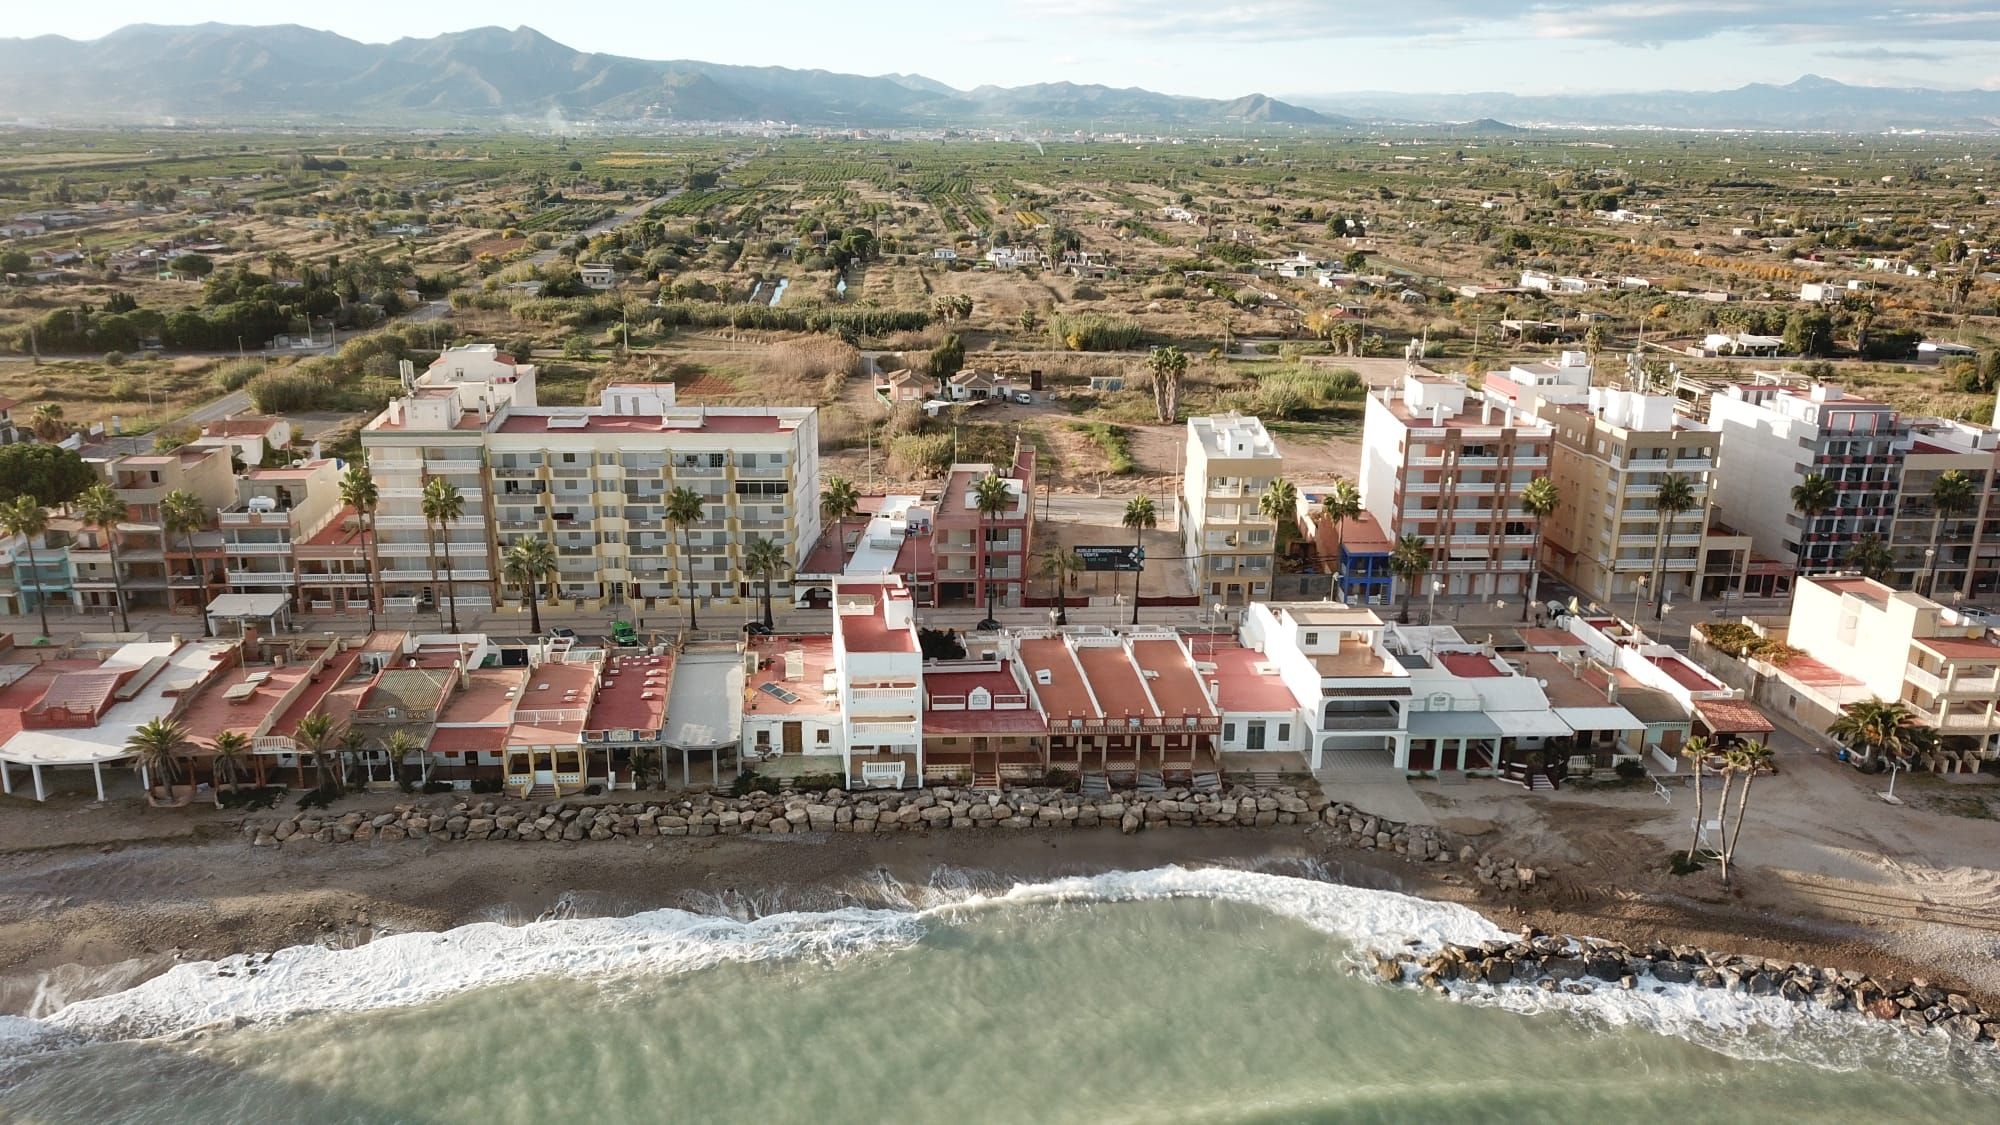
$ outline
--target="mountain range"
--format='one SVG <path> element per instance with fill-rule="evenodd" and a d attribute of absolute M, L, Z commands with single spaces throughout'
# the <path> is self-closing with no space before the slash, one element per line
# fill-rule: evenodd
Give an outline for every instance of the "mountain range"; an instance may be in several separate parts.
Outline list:
<path fill-rule="evenodd" d="M 1089 123 L 1216 127 L 1237 123 L 1283 126 L 1343 125 L 1338 118 L 1255 94 L 1225 101 L 1067 83 L 962 91 L 918 75 L 859 76 L 818 70 L 723 65 L 689 60 L 650 61 L 574 50 L 529 28 L 491 27 L 376 45 L 293 25 L 256 27 L 205 24 L 181 27 L 134 25 L 89 42 L 52 36 L 0 40 L 0 116 L 72 121 L 309 120 L 380 124 L 474 122 L 515 118 L 614 121 L 760 121 L 868 126 Z"/>
<path fill-rule="evenodd" d="M 777 121 L 808 125 L 1337 129 L 1363 125 L 1448 125 L 1453 131 L 1500 136 L 1523 125 L 1839 131 L 2000 129 L 2000 92 L 1854 86 L 1811 75 L 1785 85 L 1754 83 L 1730 90 L 1558 95 L 1358 93 L 1210 99 L 1070 82 L 961 90 L 919 74 L 863 76 L 818 70 L 647 60 L 577 51 L 528 28 L 484 28 L 373 45 L 294 25 L 248 27 L 213 23 L 191 26 L 133 25 L 88 42 L 56 37 L 0 39 L 0 119 L 127 123 L 184 122 L 511 126 L 557 122 L 635 125 L 696 121 Z"/>

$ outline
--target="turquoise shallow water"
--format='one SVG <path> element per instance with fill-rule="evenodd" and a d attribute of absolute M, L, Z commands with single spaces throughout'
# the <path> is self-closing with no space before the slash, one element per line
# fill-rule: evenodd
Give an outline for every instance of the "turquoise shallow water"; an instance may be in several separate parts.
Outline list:
<path fill-rule="evenodd" d="M 749 1119 L 762 1122 L 989 1121 L 1817 1121 L 1994 1120 L 2000 1113 L 1997 1055 L 1772 1002 L 1682 990 L 1561 997 L 1526 989 L 1470 992 L 1455 1000 L 1382 985 L 1354 972 L 1358 948 L 1475 938 L 1486 923 L 1456 908 L 1279 876 L 1168 870 L 1024 888 L 1002 898 L 736 921 L 673 912 L 408 936 L 346 953 L 294 950 L 265 965 L 188 966 L 139 989 L 75 1005 L 3 1043 L 17 1058 L 0 1076 L 0 1118 L 58 1122 L 513 1122 Z"/>

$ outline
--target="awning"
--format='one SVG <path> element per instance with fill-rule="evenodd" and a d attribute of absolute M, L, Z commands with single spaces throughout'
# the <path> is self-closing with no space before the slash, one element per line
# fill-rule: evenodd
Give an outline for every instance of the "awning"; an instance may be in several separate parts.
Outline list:
<path fill-rule="evenodd" d="M 1711 732 L 1717 734 L 1772 733 L 1775 728 L 1759 709 L 1744 700 L 1696 700 L 1695 709 L 1702 723 Z"/>
<path fill-rule="evenodd" d="M 1503 736 L 1517 738 L 1543 738 L 1568 736 L 1573 730 L 1552 710 L 1531 710 L 1527 711 L 1510 711 L 1488 712 L 1486 716 L 1497 724 Z"/>
<path fill-rule="evenodd" d="M 1492 738 L 1500 736 L 1502 730 L 1486 713 L 1475 711 L 1434 711 L 1430 712 L 1412 712 L 1409 716 L 1408 731 L 1410 738 Z"/>
<path fill-rule="evenodd" d="M 1643 731 L 1648 726 L 1621 706 L 1594 706 L 1590 707 L 1565 707 L 1556 709 L 1556 715 L 1575 732 L 1618 731 Z"/>

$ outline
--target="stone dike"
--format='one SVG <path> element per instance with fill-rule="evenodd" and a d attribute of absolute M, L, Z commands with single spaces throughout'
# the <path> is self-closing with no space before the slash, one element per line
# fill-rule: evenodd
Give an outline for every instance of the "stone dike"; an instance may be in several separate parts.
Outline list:
<path fill-rule="evenodd" d="M 1706 951 L 1683 945 L 1634 948 L 1620 944 L 1546 935 L 1529 927 L 1515 941 L 1496 940 L 1477 945 L 1448 944 L 1433 954 L 1374 955 L 1375 969 L 1380 979 L 1444 991 L 1454 982 L 1533 986 L 1545 990 L 1587 995 L 1601 989 L 1633 990 L 1671 984 L 1721 990 L 1748 996 L 1768 996 L 1901 1025 L 1912 1031 L 1938 1031 L 1956 1041 L 2000 1045 L 2000 1013 L 1986 1012 L 1969 996 L 1932 986 L 1923 979 L 1892 980 L 1855 972 Z"/>
<path fill-rule="evenodd" d="M 1416 862 L 1477 862 L 1480 881 L 1509 888 L 1533 882 L 1534 872 L 1454 847 L 1439 829 L 1384 820 L 1312 791 L 1281 787 L 1235 787 L 1217 794 L 1184 789 L 1085 796 L 1054 789 L 1010 790 L 1003 794 L 944 788 L 908 791 L 790 790 L 737 797 L 700 794 L 656 801 L 536 802 L 480 797 L 414 802 L 374 815 L 330 809 L 251 819 L 243 830 L 255 845 L 280 847 L 310 842 L 333 844 L 421 840 L 537 842 L 816 832 L 874 833 L 1040 829 L 1115 830 L 1124 833 L 1177 828 L 1270 828 L 1293 826 L 1329 833 L 1341 845 L 1398 854 Z"/>

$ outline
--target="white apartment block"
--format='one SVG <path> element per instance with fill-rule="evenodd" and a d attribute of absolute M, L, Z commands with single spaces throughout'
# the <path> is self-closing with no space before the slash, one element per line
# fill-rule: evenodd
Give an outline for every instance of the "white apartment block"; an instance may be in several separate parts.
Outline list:
<path fill-rule="evenodd" d="M 1195 589 L 1204 598 L 1232 605 L 1269 598 L 1272 586 L 1276 522 L 1258 509 L 1264 490 L 1283 473 L 1283 457 L 1259 418 L 1230 414 L 1189 418 L 1180 521 L 1188 570 Z"/>

